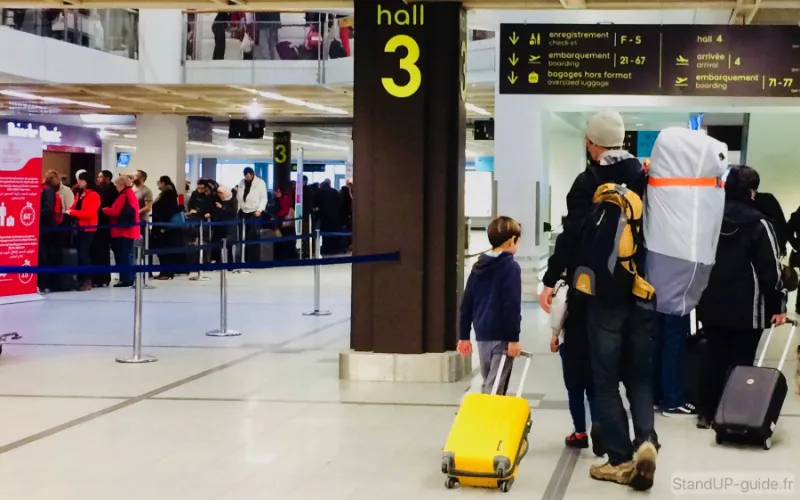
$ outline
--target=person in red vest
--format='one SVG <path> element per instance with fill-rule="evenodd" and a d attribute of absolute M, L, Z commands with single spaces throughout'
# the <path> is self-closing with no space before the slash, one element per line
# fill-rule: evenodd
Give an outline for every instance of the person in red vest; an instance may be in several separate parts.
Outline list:
<path fill-rule="evenodd" d="M 79 174 L 77 185 L 78 189 L 71 207 L 66 213 L 76 221 L 79 229 L 74 238 L 73 243 L 78 255 L 78 266 L 88 266 L 92 265 L 91 255 L 92 242 L 97 228 L 99 211 L 101 204 L 101 200 L 94 188 L 91 176 L 84 170 Z M 79 279 L 80 284 L 77 291 L 88 291 L 92 289 L 92 276 L 88 274 L 80 274 Z"/>

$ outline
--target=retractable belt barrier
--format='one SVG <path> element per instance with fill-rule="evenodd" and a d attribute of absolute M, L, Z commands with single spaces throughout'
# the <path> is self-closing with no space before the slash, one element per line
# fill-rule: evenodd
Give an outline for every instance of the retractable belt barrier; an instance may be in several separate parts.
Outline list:
<path fill-rule="evenodd" d="M 142 293 L 145 288 L 144 276 L 148 273 L 160 272 L 183 273 L 197 272 L 201 278 L 204 271 L 218 271 L 220 275 L 220 327 L 205 334 L 214 337 L 226 337 L 242 335 L 237 331 L 228 329 L 227 272 L 239 270 L 302 267 L 314 267 L 314 310 L 303 314 L 309 316 L 326 316 L 332 313 L 320 309 L 321 267 L 331 265 L 399 262 L 400 258 L 399 252 L 382 253 L 358 256 L 325 257 L 321 256 L 321 240 L 326 237 L 347 237 L 352 233 L 338 232 L 324 233 L 318 230 L 312 235 L 300 235 L 248 241 L 229 242 L 225 239 L 218 243 L 167 249 L 146 250 L 147 242 L 139 239 L 135 243 L 135 265 L 67 266 L 59 267 L 37 266 L 0 266 L 0 274 L 107 274 L 125 271 L 134 273 L 134 320 L 132 350 L 131 355 L 115 358 L 118 363 L 132 364 L 151 363 L 157 361 L 156 357 L 142 353 L 142 310 L 143 306 Z M 228 262 L 228 249 L 234 246 L 244 247 L 250 245 L 298 241 L 314 238 L 314 258 L 295 260 L 255 262 Z M 174 253 L 201 252 L 213 249 L 221 249 L 221 263 L 204 263 L 201 256 L 200 263 L 195 265 L 154 265 L 145 263 L 145 256 Z M 17 332 L 0 336 L 0 344 L 6 340 L 20 338 Z"/>
<path fill-rule="evenodd" d="M 75 225 L 45 226 L 40 228 L 40 232 L 83 231 L 92 231 L 108 229 L 123 229 L 146 226 L 154 228 L 183 228 L 203 225 L 207 227 L 215 227 L 240 225 L 275 225 L 300 220 L 300 218 L 286 219 L 257 219 L 247 219 L 224 221 L 189 220 L 182 222 L 152 222 L 128 224 L 116 224 L 94 225 L 85 226 Z"/>

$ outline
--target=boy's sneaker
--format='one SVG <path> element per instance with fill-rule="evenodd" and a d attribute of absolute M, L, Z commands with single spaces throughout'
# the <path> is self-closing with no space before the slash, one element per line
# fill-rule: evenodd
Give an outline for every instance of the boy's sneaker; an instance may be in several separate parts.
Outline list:
<path fill-rule="evenodd" d="M 635 461 L 630 461 L 614 466 L 609 463 L 594 465 L 590 466 L 590 477 L 596 480 L 614 482 L 623 485 L 629 485 L 632 477 L 635 472 Z"/>
<path fill-rule="evenodd" d="M 648 441 L 644 441 L 639 447 L 636 453 L 634 463 L 635 463 L 634 470 L 630 478 L 629 486 L 635 490 L 640 491 L 647 491 L 652 489 L 656 467 L 656 463 L 658 452 L 655 445 Z"/>
<path fill-rule="evenodd" d="M 605 455 L 606 453 L 605 447 L 602 438 L 599 427 L 593 425 L 590 434 L 591 439 L 592 443 L 592 451 L 596 456 L 601 457 Z"/>
<path fill-rule="evenodd" d="M 712 425 L 712 421 L 710 417 L 709 416 L 704 414 L 699 414 L 697 422 L 696 427 L 700 429 L 710 429 Z"/>
<path fill-rule="evenodd" d="M 698 413 L 697 409 L 692 403 L 686 403 L 682 405 L 674 408 L 664 409 L 661 414 L 666 417 L 696 417 Z"/>
<path fill-rule="evenodd" d="M 580 433 L 574 432 L 565 438 L 565 445 L 570 448 L 585 449 L 589 447 L 589 438 L 587 433 Z"/>

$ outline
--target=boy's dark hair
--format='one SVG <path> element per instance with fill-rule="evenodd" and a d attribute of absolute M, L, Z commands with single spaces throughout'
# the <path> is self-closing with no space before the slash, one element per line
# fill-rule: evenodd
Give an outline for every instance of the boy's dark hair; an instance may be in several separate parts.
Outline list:
<path fill-rule="evenodd" d="M 726 179 L 726 194 L 731 197 L 743 200 L 750 200 L 752 197 L 752 191 L 757 191 L 760 184 L 760 176 L 756 170 L 747 166 L 737 166 L 732 168 Z"/>
<path fill-rule="evenodd" d="M 512 218 L 504 216 L 502 216 L 493 220 L 489 225 L 487 231 L 489 241 L 493 248 L 498 248 L 510 239 L 515 238 L 517 239 L 521 237 L 522 229 L 520 224 Z"/>

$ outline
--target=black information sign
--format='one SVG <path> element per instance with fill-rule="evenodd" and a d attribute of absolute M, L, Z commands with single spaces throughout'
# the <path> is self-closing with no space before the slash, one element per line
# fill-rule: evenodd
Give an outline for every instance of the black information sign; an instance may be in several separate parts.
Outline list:
<path fill-rule="evenodd" d="M 800 66 L 800 28 L 792 26 L 692 26 L 661 26 L 662 35 L 662 93 L 673 95 L 783 97 L 795 96 L 800 90 L 800 74 L 796 74 Z"/>
<path fill-rule="evenodd" d="M 502 24 L 500 32 L 500 63 L 499 86 L 501 94 L 620 94 L 767 97 L 792 97 L 800 93 L 800 26 L 612 25 L 562 25 Z"/>
<path fill-rule="evenodd" d="M 283 188 L 291 181 L 291 132 L 287 131 L 273 132 L 273 185 L 278 188 Z"/>
<path fill-rule="evenodd" d="M 502 24 L 500 32 L 500 94 L 636 94 L 647 88 L 647 93 L 657 92 L 659 84 L 659 32 L 643 26 L 591 25 Z"/>

